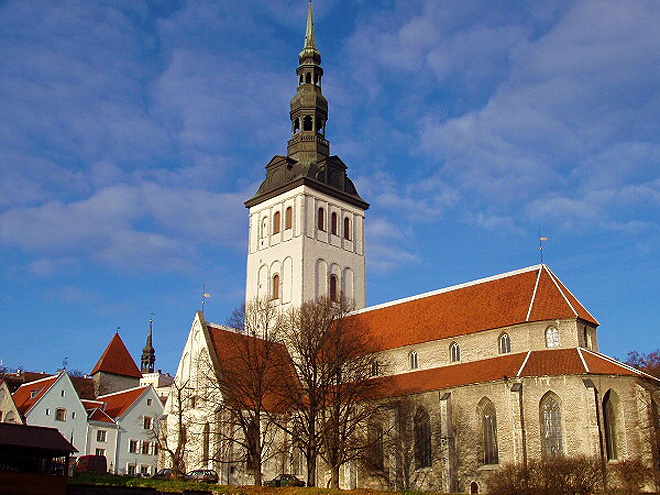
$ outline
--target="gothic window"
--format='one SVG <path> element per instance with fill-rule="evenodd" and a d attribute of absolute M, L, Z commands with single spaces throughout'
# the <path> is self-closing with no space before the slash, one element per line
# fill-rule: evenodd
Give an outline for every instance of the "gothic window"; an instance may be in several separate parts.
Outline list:
<path fill-rule="evenodd" d="M 551 348 L 555 347 L 559 347 L 560 343 L 559 336 L 559 332 L 557 328 L 553 327 L 549 327 L 546 331 L 546 347 Z"/>
<path fill-rule="evenodd" d="M 294 121 L 294 133 L 296 133 L 300 131 L 300 119 L 298 118 L 297 117 Z"/>
<path fill-rule="evenodd" d="M 280 299 L 280 276 L 277 274 L 275 274 L 272 279 L 272 299 L 276 300 Z"/>
<path fill-rule="evenodd" d="M 416 351 L 412 351 L 409 355 L 409 368 L 412 369 L 418 369 L 419 366 L 418 361 L 418 355 Z"/>
<path fill-rule="evenodd" d="M 322 207 L 318 209 L 317 220 L 317 226 L 318 230 L 322 231 L 326 231 L 325 224 L 325 211 Z"/>
<path fill-rule="evenodd" d="M 311 73 L 307 73 L 305 79 L 307 84 L 311 84 L 312 78 Z"/>
<path fill-rule="evenodd" d="M 461 359 L 461 353 L 460 346 L 455 342 L 453 342 L 450 346 L 450 361 L 453 362 L 459 362 Z"/>
<path fill-rule="evenodd" d="M 285 230 L 291 229 L 292 227 L 292 209 L 291 207 L 287 207 L 285 211 Z"/>
<path fill-rule="evenodd" d="M 543 455 L 547 457 L 561 456 L 563 452 L 562 443 L 561 410 L 559 400 L 555 394 L 548 392 L 542 399 L 540 403 L 540 415 L 541 429 L 542 451 Z"/>
<path fill-rule="evenodd" d="M 343 235 L 346 240 L 351 240 L 351 227 L 350 218 L 345 216 L 344 220 L 343 231 Z"/>
<path fill-rule="evenodd" d="M 203 429 L 203 443 L 202 462 L 207 462 L 209 458 L 210 434 L 210 426 L 208 422 L 206 422 Z"/>
<path fill-rule="evenodd" d="M 482 460 L 483 464 L 498 464 L 497 425 L 495 408 L 491 401 L 484 398 L 480 404 L 481 422 L 481 431 L 483 454 Z"/>
<path fill-rule="evenodd" d="M 416 469 L 430 467 L 432 463 L 431 438 L 430 418 L 426 410 L 421 406 L 417 411 L 414 419 L 415 455 Z"/>
<path fill-rule="evenodd" d="M 305 116 L 303 119 L 303 130 L 306 131 L 312 131 L 313 129 L 313 121 L 311 116 Z"/>
<path fill-rule="evenodd" d="M 274 213 L 273 220 L 273 233 L 276 234 L 280 232 L 281 219 L 281 215 L 279 211 L 278 211 Z"/>
<path fill-rule="evenodd" d="M 336 302 L 338 301 L 338 281 L 336 275 L 331 275 L 330 278 L 330 297 L 331 301 Z"/>
<path fill-rule="evenodd" d="M 603 409 L 607 459 L 610 460 L 618 458 L 617 433 L 617 421 L 615 407 L 615 402 L 616 396 L 613 397 L 614 392 L 610 390 L 605 395 L 603 403 Z"/>
<path fill-rule="evenodd" d="M 333 235 L 337 235 L 338 231 L 338 217 L 337 215 L 334 211 L 331 215 L 331 232 Z"/>
<path fill-rule="evenodd" d="M 511 352 L 511 341 L 509 335 L 506 333 L 504 333 L 500 336 L 499 341 L 499 352 L 502 354 Z"/>

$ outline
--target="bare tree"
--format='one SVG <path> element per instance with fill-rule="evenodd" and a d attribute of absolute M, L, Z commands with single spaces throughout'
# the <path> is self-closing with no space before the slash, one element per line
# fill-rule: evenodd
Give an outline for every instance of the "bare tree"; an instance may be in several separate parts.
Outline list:
<path fill-rule="evenodd" d="M 184 473 L 186 472 L 186 465 L 185 460 L 188 445 L 187 420 L 185 416 L 185 412 L 189 399 L 188 381 L 181 383 L 176 381 L 171 385 L 170 394 L 168 400 L 168 414 L 152 422 L 152 434 L 158 446 L 159 451 L 168 457 L 170 467 Z"/>
<path fill-rule="evenodd" d="M 660 350 L 656 350 L 647 354 L 636 351 L 632 351 L 628 352 L 625 363 L 638 369 L 650 375 L 660 378 Z"/>

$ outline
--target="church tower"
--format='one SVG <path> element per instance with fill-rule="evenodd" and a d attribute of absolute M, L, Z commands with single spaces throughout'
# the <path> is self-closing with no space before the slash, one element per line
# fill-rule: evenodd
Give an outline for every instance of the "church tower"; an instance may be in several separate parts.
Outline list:
<path fill-rule="evenodd" d="M 365 211 L 369 206 L 359 195 L 354 185 L 347 175 L 347 167 L 338 156 L 330 154 L 330 145 L 326 135 L 326 125 L 328 118 L 328 103 L 322 92 L 322 78 L 321 55 L 316 46 L 312 4 L 310 0 L 304 48 L 299 55 L 299 65 L 297 69 L 297 91 L 291 102 L 291 138 L 288 142 L 287 156 L 274 156 L 266 167 L 266 177 L 256 194 L 244 203 L 249 210 L 250 223 L 246 294 L 247 302 L 256 297 L 269 299 L 284 308 L 325 296 L 336 299 L 342 296 L 353 302 L 356 309 L 366 307 L 365 255 L 364 244 Z"/>
<path fill-rule="evenodd" d="M 155 368 L 155 350 L 153 346 L 153 316 L 149 321 L 149 332 L 147 337 L 146 344 L 143 350 L 141 358 L 141 369 L 142 373 L 153 373 Z"/>

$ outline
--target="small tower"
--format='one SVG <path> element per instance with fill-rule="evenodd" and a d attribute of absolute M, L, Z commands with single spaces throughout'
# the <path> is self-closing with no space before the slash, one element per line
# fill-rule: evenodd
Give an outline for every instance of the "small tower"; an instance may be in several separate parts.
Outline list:
<path fill-rule="evenodd" d="M 347 167 L 338 156 L 330 154 L 330 144 L 327 138 L 328 103 L 322 92 L 322 80 L 321 55 L 316 46 L 313 6 L 310 0 L 305 40 L 296 74 L 297 91 L 291 102 L 290 118 L 292 135 L 288 142 L 286 156 L 274 156 L 266 167 L 266 178 L 255 195 L 245 202 L 250 214 L 250 224 L 246 295 L 247 302 L 254 298 L 267 299 L 284 308 L 291 304 L 295 305 L 324 296 L 335 298 L 342 296 L 353 303 L 356 308 L 363 308 L 366 304 L 364 237 L 365 210 L 370 206 L 359 195 L 353 183 L 347 176 Z"/>
<path fill-rule="evenodd" d="M 153 346 L 153 317 L 151 317 L 149 321 L 149 332 L 147 337 L 146 344 L 143 350 L 141 358 L 141 369 L 142 373 L 153 373 L 155 369 L 155 350 Z"/>

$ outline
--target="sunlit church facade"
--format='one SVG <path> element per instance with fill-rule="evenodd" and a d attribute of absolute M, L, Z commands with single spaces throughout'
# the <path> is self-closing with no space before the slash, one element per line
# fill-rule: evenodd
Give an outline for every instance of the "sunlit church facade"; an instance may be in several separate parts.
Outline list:
<path fill-rule="evenodd" d="M 606 465 L 637 456 L 657 464 L 659 381 L 598 352 L 598 321 L 547 265 L 538 265 L 371 307 L 366 307 L 365 221 L 368 203 L 360 197 L 341 158 L 331 154 L 326 128 L 329 105 L 322 92 L 321 55 L 316 45 L 311 2 L 305 42 L 296 74 L 297 91 L 291 102 L 291 134 L 285 156 L 276 156 L 266 165 L 266 177 L 256 194 L 245 203 L 249 211 L 249 243 L 246 300 L 258 297 L 285 309 L 322 296 L 351 299 L 356 309 L 352 315 L 380 346 L 373 364 L 373 377 L 386 383 L 382 400 L 392 404 L 391 417 L 374 429 L 398 435 L 399 453 L 383 446 L 368 463 L 356 461 L 344 465 L 341 472 L 341 488 L 368 487 L 411 488 L 441 492 L 485 492 L 488 476 L 506 463 L 523 463 L 543 457 L 581 454 L 598 458 Z M 219 357 L 226 327 L 206 322 L 202 313 L 197 313 L 177 371 L 177 382 L 194 383 L 199 372 L 192 357 L 204 353 Z M 206 461 L 213 422 L 188 454 L 188 468 L 215 468 L 224 483 L 250 483 L 245 465 Z M 306 476 L 298 453 L 293 449 L 268 459 L 264 465 L 264 480 L 285 473 Z M 330 473 L 321 465 L 318 473 L 319 485 L 324 487 Z M 198 404 L 188 404 L 192 414 L 204 414 Z"/>

